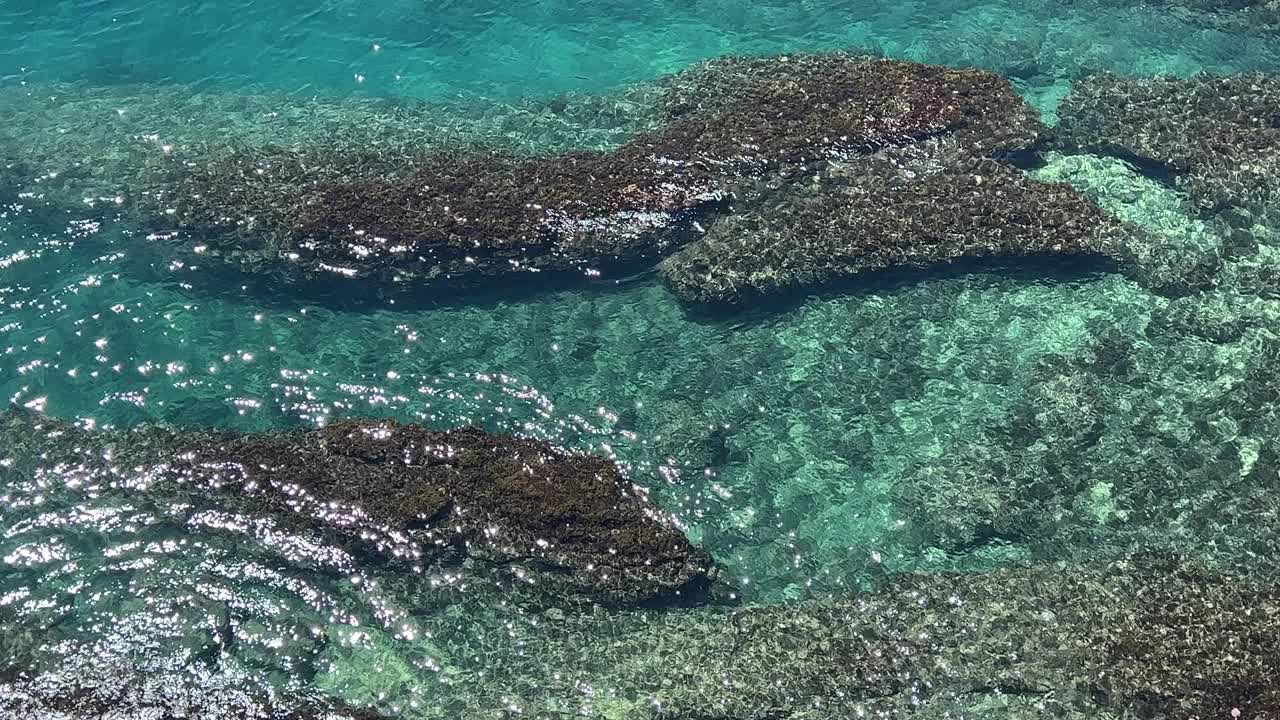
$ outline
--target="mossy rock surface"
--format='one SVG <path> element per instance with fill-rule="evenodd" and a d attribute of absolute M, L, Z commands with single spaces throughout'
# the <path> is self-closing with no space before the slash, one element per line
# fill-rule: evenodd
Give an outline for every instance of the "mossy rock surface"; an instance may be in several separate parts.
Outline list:
<path fill-rule="evenodd" d="M 253 434 L 143 428 L 122 432 L 95 433 L 12 410 L 0 418 L 0 433 L 14 452 L 23 447 L 25 457 L 81 463 L 86 473 L 108 479 L 123 472 L 157 492 L 236 494 L 247 511 L 271 513 L 289 527 L 319 532 L 343 545 L 390 561 L 395 566 L 420 569 L 426 563 L 466 559 L 494 566 L 499 574 L 532 591 L 558 598 L 616 603 L 651 602 L 693 603 L 706 598 L 716 571 L 708 555 L 692 545 L 675 525 L 624 478 L 612 461 L 595 456 L 571 454 L 543 442 L 468 428 L 442 432 L 393 422 L 341 421 L 317 430 Z"/>
<path fill-rule="evenodd" d="M 506 110 L 554 138 L 617 141 L 561 150 L 503 142 L 483 118 L 449 123 L 442 113 L 420 104 L 318 102 L 263 120 L 264 99 L 211 97 L 183 98 L 172 90 L 156 89 L 166 103 L 130 98 L 129 105 L 176 105 L 187 122 L 161 122 L 157 130 L 111 110 L 112 97 L 78 100 L 71 88 L 53 100 L 32 92 L 15 100 L 35 142 L 0 135 L 0 153 L 16 176 L 0 184 L 2 194 L 36 193 L 46 203 L 93 207 L 137 225 L 139 264 L 229 267 L 267 280 L 332 289 L 333 281 L 352 280 L 358 295 L 377 295 L 422 285 L 470 287 L 519 278 L 541 285 L 654 263 L 700 236 L 700 228 L 729 211 L 729 201 L 762 180 L 798 185 L 827 163 L 945 137 L 974 157 L 1005 157 L 1033 151 L 1046 131 L 1037 114 L 1004 78 L 988 72 L 836 52 L 712 59 L 657 81 L 621 91 L 616 102 L 626 111 L 609 110 L 604 99 Z M 58 173 L 23 178 L 23 167 L 58 168 Z M 580 105 L 582 116 L 552 121 Z"/>
<path fill-rule="evenodd" d="M 1014 258 L 1092 256 L 1124 260 L 1129 248 L 1141 243 L 1145 233 L 1114 218 L 1067 184 L 1041 182 L 1002 162 L 970 154 L 972 148 L 949 141 L 916 144 L 842 162 L 808 182 L 768 190 L 741 212 L 716 221 L 704 237 L 662 262 L 662 275 L 682 299 L 697 302 L 740 302 L 762 294 L 843 280 L 871 271 L 927 268 L 964 260 Z"/>
<path fill-rule="evenodd" d="M 1132 158 L 1168 177 L 1180 189 L 1186 192 L 1203 211 L 1216 212 L 1235 207 L 1251 207 L 1270 201 L 1280 186 L 1280 76 L 1258 73 L 1224 76 L 1202 75 L 1186 78 L 1167 77 L 1135 78 L 1101 72 L 1076 82 L 1059 110 L 1061 123 L 1057 130 L 1057 142 L 1067 149 Z"/>

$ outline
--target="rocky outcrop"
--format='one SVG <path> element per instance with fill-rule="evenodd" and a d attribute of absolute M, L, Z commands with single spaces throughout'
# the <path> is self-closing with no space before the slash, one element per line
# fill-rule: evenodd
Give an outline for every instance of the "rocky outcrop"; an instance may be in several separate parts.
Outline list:
<path fill-rule="evenodd" d="M 30 678 L 18 667 L 0 668 L 0 716 L 11 718 L 74 720 L 123 720 L 127 718 L 182 718 L 186 720 L 222 720 L 233 717 L 245 720 L 377 720 L 384 716 L 369 710 L 353 708 L 329 698 L 289 693 L 273 693 L 267 688 L 253 687 L 247 682 L 203 673 L 143 672 L 123 662 L 97 663 L 79 663 L 76 675 L 69 672 Z"/>
<path fill-rule="evenodd" d="M 308 102 L 277 115 L 255 111 L 267 103 L 203 97 L 185 102 L 164 93 L 181 110 L 183 122 L 160 121 L 156 129 L 132 119 L 133 106 L 149 107 L 146 99 L 87 96 L 67 88 L 53 98 L 32 90 L 15 99 L 15 124 L 27 128 L 27 135 L 0 138 L 12 166 L 55 170 L 17 185 L 45 203 L 58 201 L 127 219 L 141 230 L 135 251 L 140 265 L 229 266 L 279 283 L 359 279 L 362 295 L 425 284 L 492 283 L 494 277 L 576 275 L 655 261 L 698 237 L 701 226 L 727 211 L 727 202 L 742 186 L 763 180 L 800 181 L 825 164 L 946 135 L 976 157 L 1023 153 L 1037 144 L 1045 128 L 1005 79 L 990 73 L 839 53 L 717 58 L 620 96 L 619 103 L 651 106 L 626 112 L 621 121 L 635 132 L 609 147 L 550 151 L 497 140 L 483 132 L 453 136 L 450 123 L 489 129 L 472 121 L 451 120 L 426 106 Z M 582 138 L 619 137 L 616 114 L 602 111 L 611 133 L 559 133 Z M 538 132 L 560 106 L 553 102 L 534 118 Z"/>
<path fill-rule="evenodd" d="M 1076 82 L 1059 110 L 1061 124 L 1057 131 L 1057 142 L 1068 150 L 1117 155 L 1134 160 L 1168 177 L 1204 211 L 1215 212 L 1233 206 L 1251 206 L 1274 197 L 1280 183 L 1280 77 L 1258 73 L 1223 76 L 1132 78 L 1103 73 Z"/>
<path fill-rule="evenodd" d="M 737 302 L 759 295 L 801 286 L 822 285 L 874 270 L 924 268 L 964 259 L 1045 256 L 1124 256 L 1124 248 L 1139 239 L 1142 233 L 1112 217 L 1067 184 L 1039 182 L 1007 164 L 971 154 L 971 147 L 950 140 L 917 144 L 844 161 L 810 182 L 765 192 L 759 201 L 715 223 L 704 237 L 663 261 L 660 272 L 681 298 L 696 302 Z"/>
<path fill-rule="evenodd" d="M 464 558 L 485 564 L 530 590 L 557 597 L 615 603 L 656 602 L 694 603 L 707 598 L 715 573 L 710 557 L 698 549 L 605 458 L 571 454 L 541 442 L 469 428 L 442 432 L 388 422 L 344 421 L 316 430 L 249 435 L 150 428 L 114 433 L 88 433 L 58 422 L 11 410 L 0 423 L 4 444 L 18 461 L 55 469 L 75 466 L 78 473 L 138 489 L 227 496 L 255 511 L 277 515 L 283 522 L 332 537 L 334 541 L 408 569 Z"/>
<path fill-rule="evenodd" d="M 971 575 L 908 575 L 869 596 L 796 608 L 764 608 L 740 612 L 733 621 L 736 651 L 722 668 L 726 677 L 744 678 L 768 658 L 782 659 L 789 671 L 780 683 L 734 684 L 726 694 L 753 701 L 755 707 L 846 697 L 889 706 L 931 696 L 954 702 L 955 696 L 997 689 L 1013 695 L 1036 696 L 1064 709 L 1076 702 L 1158 716 L 1201 717 L 1269 717 L 1280 710 L 1280 587 L 1214 574 L 1173 558 L 1138 557 L 1098 567 L 1010 569 Z M 724 717 L 751 717 L 742 711 Z"/>
<path fill-rule="evenodd" d="M 1280 588 L 1274 581 L 1217 573 L 1177 556 L 1138 554 L 1084 564 L 1044 564 L 974 573 L 912 573 L 889 578 L 878 590 L 823 600 L 695 612 L 557 616 L 543 618 L 536 631 L 519 634 L 521 653 L 494 660 L 494 677 L 513 678 L 466 700 L 461 717 L 482 717 L 493 696 L 517 703 L 529 715 L 560 712 L 583 685 L 610 690 L 591 697 L 591 707 L 606 717 L 640 720 L 687 717 L 741 720 L 876 716 L 944 717 L 1211 717 L 1271 718 L 1280 710 Z M 583 668 L 559 680 L 564 667 Z"/>
<path fill-rule="evenodd" d="M 659 102 L 669 121 L 663 128 L 638 134 L 616 150 L 533 156 L 461 148 L 388 159 L 371 151 L 347 152 L 320 145 L 285 154 L 257 148 L 196 163 L 174 161 L 160 201 L 173 204 L 175 227 L 202 230 L 205 255 L 303 278 L 342 275 L 398 283 L 523 272 L 578 271 L 612 263 L 657 258 L 696 237 L 695 224 L 723 211 L 722 202 L 742 180 L 807 173 L 814 165 L 948 133 L 975 154 L 1020 152 L 1037 142 L 1042 129 L 1036 116 L 1005 80 L 987 73 L 840 54 L 714 59 L 667 79 Z"/>

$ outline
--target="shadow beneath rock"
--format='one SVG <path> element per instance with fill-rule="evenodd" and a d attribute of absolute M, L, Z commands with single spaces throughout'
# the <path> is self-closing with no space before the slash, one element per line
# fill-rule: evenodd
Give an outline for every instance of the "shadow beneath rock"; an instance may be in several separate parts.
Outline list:
<path fill-rule="evenodd" d="M 130 276 L 142 282 L 170 287 L 183 294 L 196 294 L 236 303 L 248 303 L 270 309 L 291 309 L 300 305 L 319 306 L 333 311 L 367 313 L 386 310 L 413 311 L 498 307 L 505 304 L 533 302 L 564 293 L 587 292 L 603 295 L 657 282 L 656 265 L 660 258 L 600 264 L 575 272 L 512 273 L 499 277 L 467 277 L 428 282 L 399 287 L 379 281 L 336 276 L 331 279 L 301 281 L 269 272 L 245 272 L 223 264 L 206 265 L 180 275 L 167 265 L 164 256 L 158 253 L 134 253 L 125 258 Z"/>
<path fill-rule="evenodd" d="M 823 301 L 843 296 L 856 297 L 898 293 L 923 283 L 968 280 L 978 287 L 1010 282 L 1026 284 L 1071 283 L 1087 282 L 1105 274 L 1123 272 L 1116 261 L 1101 256 L 1079 255 L 1033 255 L 1019 258 L 995 259 L 965 259 L 927 269 L 894 269 L 873 271 L 823 284 L 789 289 L 774 293 L 748 296 L 735 303 L 684 303 L 687 317 L 694 321 L 709 324 L 731 323 L 742 326 L 768 322 L 811 301 Z"/>

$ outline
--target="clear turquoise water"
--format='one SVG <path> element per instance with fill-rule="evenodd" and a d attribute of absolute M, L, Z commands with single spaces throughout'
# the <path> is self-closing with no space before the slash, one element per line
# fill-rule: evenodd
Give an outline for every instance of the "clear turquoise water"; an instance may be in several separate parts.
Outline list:
<path fill-rule="evenodd" d="M 914 468 L 980 442 L 1022 402 L 1037 362 L 1084 351 L 1104 327 L 1132 337 L 1157 386 L 1125 391 L 1126 403 L 1173 406 L 1215 385 L 1234 361 L 1190 367 L 1167 361 L 1169 348 L 1141 333 L 1166 302 L 1118 274 L 961 272 L 876 283 L 848 292 L 717 314 L 690 312 L 648 273 L 618 282 L 477 301 L 410 300 L 354 307 L 244 292 L 231 280 L 172 267 L 136 267 L 137 239 L 109 220 L 85 225 L 86 216 L 33 217 L 11 212 L 0 218 L 0 397 L 58 417 L 117 427 L 153 422 L 268 430 L 317 424 L 340 416 L 389 416 L 443 427 L 474 423 L 614 455 L 738 579 L 752 603 L 800 599 L 871 586 L 885 569 L 986 567 L 1010 560 L 1088 554 L 1081 544 L 998 542 L 958 556 L 925 543 L 889 499 L 897 482 Z M 1075 76 L 1099 70 L 1138 74 L 1280 70 L 1280 41 L 1274 33 L 1234 31 L 1182 19 L 1164 9 L 1071 3 L 790 1 L 492 2 L 488 0 L 138 3 L 11 0 L 0 6 L 0 83 L 7 87 L 191 85 L 207 93 L 281 92 L 279 103 L 312 95 L 514 99 L 617 88 L 723 54 L 859 47 L 899 58 L 988 68 L 1011 76 L 1030 100 L 1049 115 Z M 362 704 L 384 683 L 382 706 L 430 718 L 440 673 L 422 668 L 427 651 L 404 626 L 442 623 L 366 587 L 379 571 L 343 561 L 315 572 L 317 549 L 296 552 L 249 529 L 214 533 L 196 523 L 165 525 L 165 508 L 47 488 L 10 474 L 0 512 L 0 604 L 12 613 L 6 632 L 35 627 L 37 655 L 50 673 L 88 652 L 159 668 L 220 602 L 261 628 L 257 652 L 239 671 L 271 686 L 315 685 Z M 341 625 L 343 618 L 370 628 L 374 640 L 354 644 L 342 672 L 304 673 L 270 659 L 272 642 L 308 624 Z M 1160 206 L 1169 193 L 1123 171 L 1099 196 L 1133 219 L 1189 236 L 1196 221 Z M 497 623 L 528 621 L 513 609 L 453 618 L 457 634 L 493 635 Z M 464 683 L 481 683 L 485 661 L 479 655 L 456 658 Z M 376 681 L 359 673 L 396 664 Z M 1167 425 L 1193 422 L 1170 411 Z M 1143 192 L 1142 203 L 1114 199 Z"/>

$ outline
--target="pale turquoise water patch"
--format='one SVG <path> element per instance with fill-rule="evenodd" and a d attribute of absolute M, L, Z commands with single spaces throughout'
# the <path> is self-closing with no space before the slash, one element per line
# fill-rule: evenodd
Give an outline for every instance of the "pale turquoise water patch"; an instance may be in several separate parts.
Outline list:
<path fill-rule="evenodd" d="M 260 86 L 303 93 L 326 91 L 422 96 L 476 93 L 506 97 L 608 88 L 676 71 L 696 60 L 729 53 L 760 53 L 862 46 L 907 59 L 988 67 L 1016 77 L 1057 77 L 1104 69 L 1133 73 L 1217 71 L 1275 67 L 1279 56 L 1274 36 L 1263 33 L 1241 36 L 1183 21 L 1166 7 L 1060 2 L 1056 0 L 1016 3 L 951 0 L 947 2 L 740 2 L 728 0 L 682 3 L 668 1 L 570 3 L 554 0 L 526 3 L 394 0 L 372 4 L 348 0 L 314 3 L 200 2 L 179 11 L 170 4 L 105 1 L 88 4 L 69 2 L 10 2 L 0 13 L 0 32 L 12 38 L 0 55 L 0 76 L 45 81 L 204 83 L 231 89 Z"/>

